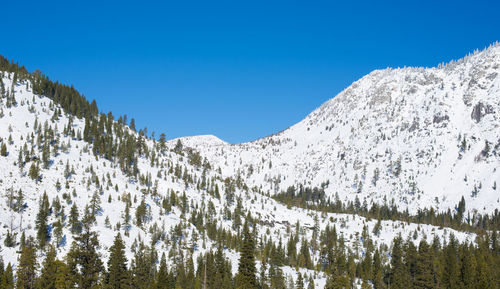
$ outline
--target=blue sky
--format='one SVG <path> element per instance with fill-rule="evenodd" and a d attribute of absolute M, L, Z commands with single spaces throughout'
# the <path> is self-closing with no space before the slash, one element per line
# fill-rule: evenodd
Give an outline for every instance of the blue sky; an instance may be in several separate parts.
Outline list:
<path fill-rule="evenodd" d="M 201 134 L 213 134 L 231 143 L 248 141 L 280 131 L 299 121 L 318 106 L 373 69 L 408 66 L 432 66 L 463 56 L 477 48 L 482 49 L 500 38 L 500 1 L 341 1 L 255 1 L 105 1 L 3 1 L 2 6 L 2 33 L 0 43 L 0 54 L 26 65 L 29 70 L 40 69 L 52 79 L 73 85 L 89 99 L 95 99 L 102 111 L 136 118 L 136 125 L 158 133 L 165 132 L 168 138 Z"/>

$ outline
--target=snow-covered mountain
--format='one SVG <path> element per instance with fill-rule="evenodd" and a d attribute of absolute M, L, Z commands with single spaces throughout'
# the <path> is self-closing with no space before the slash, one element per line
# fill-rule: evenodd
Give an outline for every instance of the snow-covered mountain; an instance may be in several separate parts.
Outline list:
<path fill-rule="evenodd" d="M 98 232 L 100 244 L 99 252 L 106 261 L 115 235 L 120 232 L 123 236 L 129 261 L 140 243 L 153 245 L 159 256 L 166 252 L 169 266 L 174 267 L 179 258 L 185 261 L 223 245 L 225 256 L 231 261 L 233 273 L 237 271 L 239 252 L 234 240 L 240 238 L 242 225 L 249 215 L 254 220 L 259 251 L 268 243 L 281 247 L 298 235 L 293 245 L 299 250 L 301 239 L 315 245 L 326 229 L 335 226 L 349 251 L 360 258 L 365 254 L 369 244 L 388 257 L 392 239 L 399 234 L 417 244 L 420 240 L 445 239 L 452 234 L 461 242 L 475 240 L 475 233 L 428 225 L 382 219 L 376 231 L 377 220 L 351 214 L 330 213 L 288 206 L 273 199 L 272 195 L 292 185 L 324 186 L 327 194 L 333 198 L 337 193 L 342 200 L 352 200 L 356 197 L 368 203 L 394 200 L 399 210 L 432 207 L 442 210 L 454 207 L 464 195 L 468 209 L 488 213 L 499 207 L 500 195 L 497 190 L 500 138 L 498 126 L 500 99 L 500 45 L 496 46 L 438 68 L 413 68 L 380 70 L 372 72 L 324 104 L 299 123 L 280 133 L 248 143 L 231 145 L 213 136 L 199 136 L 176 139 L 163 143 L 145 136 L 112 117 L 96 114 L 94 122 L 69 113 L 55 99 L 36 93 L 34 75 L 21 79 L 13 72 L 1 71 L 0 122 L 0 254 L 5 263 L 17 264 L 21 235 L 37 237 L 37 218 L 45 192 L 50 204 L 48 241 L 56 247 L 59 259 L 65 256 L 74 240 L 69 215 L 75 204 L 81 218 L 86 205 L 96 208 L 94 230 Z M 313 278 L 318 289 L 323 287 L 327 275 L 313 267 L 300 269 L 298 265 L 281 267 L 288 279 L 297 279 L 297 270 Z M 125 171 L 117 153 L 109 153 L 129 141 L 124 135 L 132 135 L 131 152 L 125 151 L 127 161 L 134 164 L 137 174 Z M 101 131 L 103 143 L 93 143 L 84 137 L 91 131 Z M 315 264 L 321 264 L 319 245 L 307 247 Z M 44 250 L 38 250 L 39 261 L 44 259 Z M 368 238 L 360 235 L 377 231 Z"/>
<path fill-rule="evenodd" d="M 500 154 L 500 45 L 496 44 L 484 50 L 435 68 L 405 68 L 376 70 L 357 81 L 333 98 L 326 102 L 300 122 L 281 132 L 252 142 L 232 145 L 211 136 L 180 138 L 183 143 L 198 150 L 220 169 L 224 175 L 241 175 L 250 187 L 255 186 L 273 194 L 299 184 L 315 187 L 327 182 L 326 193 L 333 198 L 337 192 L 341 200 L 353 200 L 356 196 L 362 201 L 382 203 L 394 201 L 402 210 L 406 208 L 413 213 L 419 209 L 432 207 L 439 210 L 453 209 L 464 195 L 468 210 L 490 213 L 500 207 L 500 193 L 496 184 L 500 179 Z"/>

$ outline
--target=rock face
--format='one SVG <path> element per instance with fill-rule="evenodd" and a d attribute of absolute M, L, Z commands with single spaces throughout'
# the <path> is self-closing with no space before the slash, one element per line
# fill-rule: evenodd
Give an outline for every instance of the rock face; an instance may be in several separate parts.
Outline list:
<path fill-rule="evenodd" d="M 484 116 L 488 114 L 493 114 L 494 112 L 494 110 L 492 106 L 490 105 L 484 105 L 482 102 L 478 102 L 474 107 L 471 114 L 471 118 L 477 123 L 479 123 Z"/>
<path fill-rule="evenodd" d="M 442 210 L 453 209 L 463 195 L 468 205 L 477 210 L 490 212 L 500 206 L 500 196 L 494 185 L 494 181 L 500 181 L 500 171 L 496 170 L 500 160 L 495 150 L 487 157 L 475 158 L 485 149 L 485 143 L 494 144 L 499 143 L 500 73 L 500 46 L 496 44 L 485 50 L 436 68 L 411 68 L 376 70 L 357 81 L 333 98 L 326 102 L 300 122 L 277 134 L 247 143 L 232 145 L 216 142 L 209 146 L 204 139 L 191 138 L 182 140 L 187 145 L 197 149 L 212 162 L 220 166 L 224 175 L 239 175 L 249 184 L 272 194 L 286 189 L 290 185 L 323 186 L 330 199 L 338 196 L 342 200 L 352 200 L 357 197 L 363 202 L 391 202 L 415 212 L 423 207 L 432 207 Z M 479 190 L 477 194 L 472 194 L 475 188 Z"/>

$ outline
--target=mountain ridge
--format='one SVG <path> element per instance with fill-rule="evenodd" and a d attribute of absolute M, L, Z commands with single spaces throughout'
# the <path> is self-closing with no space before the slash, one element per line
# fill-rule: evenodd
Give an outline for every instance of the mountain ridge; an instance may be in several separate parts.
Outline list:
<path fill-rule="evenodd" d="M 331 99 L 325 102 L 301 121 L 276 134 L 250 142 L 233 145 L 218 144 L 211 146 L 197 144 L 196 137 L 180 140 L 198 150 L 212 161 L 222 167 L 227 163 L 233 167 L 225 171 L 227 175 L 237 174 L 259 165 L 264 171 L 263 160 L 270 160 L 276 169 L 268 169 L 258 177 L 249 177 L 249 182 L 254 184 L 265 183 L 274 178 L 278 185 L 269 184 L 266 188 L 275 192 L 284 191 L 288 186 L 315 180 L 309 183 L 315 187 L 334 178 L 326 176 L 328 170 L 345 175 L 341 168 L 333 169 L 330 165 L 346 157 L 344 150 L 358 146 L 352 139 L 354 134 L 363 139 L 370 138 L 374 143 L 383 138 L 397 138 L 385 147 L 378 146 L 379 152 L 357 158 L 352 151 L 349 164 L 354 164 L 354 171 L 370 163 L 366 161 L 390 150 L 390 154 L 399 154 L 414 159 L 423 151 L 398 151 L 402 145 L 410 149 L 413 145 L 409 140 L 417 136 L 422 148 L 426 146 L 437 154 L 446 153 L 445 159 L 436 158 L 436 162 L 451 162 L 452 147 L 444 147 L 452 138 L 443 139 L 443 134 L 455 134 L 457 139 L 464 134 L 471 134 L 475 159 L 481 151 L 476 139 L 486 138 L 494 148 L 500 140 L 493 135 L 498 123 L 500 79 L 500 45 L 496 43 L 482 51 L 477 51 L 459 60 L 432 68 L 406 68 L 375 70 L 358 80 Z M 481 208 L 482 201 L 475 202 L 470 196 L 474 186 L 481 186 L 485 179 L 478 172 L 476 183 L 468 186 L 469 192 L 461 191 L 457 197 L 442 193 L 450 188 L 443 187 L 435 196 L 446 202 L 442 208 L 433 202 L 429 196 L 425 202 L 416 202 L 418 206 L 411 206 L 407 196 L 400 196 L 398 201 L 415 213 L 418 207 L 436 206 L 439 211 L 453 208 L 464 195 L 477 211 L 493 212 L 499 199 L 494 192 L 487 192 L 490 206 Z M 408 178 L 418 178 L 417 190 L 430 191 L 437 180 L 429 181 L 423 180 L 417 172 L 407 172 L 403 164 L 403 173 Z M 352 186 L 359 188 L 359 184 L 344 184 L 357 178 L 366 178 L 375 167 L 371 166 L 367 173 L 346 175 L 349 180 L 340 184 L 341 190 L 346 191 Z M 438 151 L 431 143 L 434 138 L 441 138 L 443 149 Z M 387 198 L 397 189 L 396 185 L 383 189 Z M 282 177 L 287 179 L 298 178 L 297 182 L 284 181 L 284 185 L 279 185 Z M 350 193 L 341 194 L 345 199 L 353 200 L 352 189 Z M 378 137 L 362 126 L 369 126 L 371 130 L 381 132 Z M 491 176 L 500 182 L 499 173 L 493 172 Z M 361 150 L 372 150 L 367 143 Z M 431 178 L 440 172 L 428 172 Z M 464 166 L 475 167 L 473 161 Z M 409 169 L 422 170 L 421 165 Z M 409 183 L 401 189 L 409 191 Z M 424 113 L 425 109 L 431 109 L 433 113 Z M 428 143 L 422 143 L 422 136 L 427 139 Z M 332 156 L 331 150 L 336 151 L 337 156 Z M 334 191 L 330 190 L 330 197 L 334 197 Z M 397 121 L 391 120 L 396 113 Z M 392 166 L 385 161 L 384 167 Z M 447 169 L 452 170 L 456 163 Z M 424 136 L 432 132 L 433 136 Z M 377 202 L 382 202 L 382 198 L 378 198 Z M 441 172 L 448 175 L 457 174 Z M 378 189 L 371 185 L 372 190 Z M 454 183 L 460 182 L 455 178 Z M 368 201 L 375 199 L 368 197 Z"/>
<path fill-rule="evenodd" d="M 380 112 L 372 120 L 348 107 L 338 106 L 335 99 L 324 103 L 314 115 L 278 134 L 249 143 L 231 145 L 212 135 L 190 137 L 170 140 L 150 138 L 125 118 L 99 112 L 95 102 L 90 103 L 75 90 L 52 82 L 38 72 L 29 73 L 22 67 L 3 62 L 0 57 L 0 170 L 0 242 L 1 262 L 13 264 L 13 271 L 24 265 L 19 261 L 28 244 L 34 248 L 34 263 L 48 260 L 49 250 L 61 261 L 78 253 L 79 225 L 85 223 L 98 238 L 94 255 L 103 260 L 109 258 L 114 236 L 122 235 L 124 259 L 130 260 L 130 272 L 140 275 L 141 259 L 149 255 L 151 271 L 156 272 L 161 256 L 165 253 L 165 263 L 171 273 L 189 271 L 200 283 L 203 263 L 213 251 L 221 252 L 225 273 L 236 274 L 243 249 L 241 245 L 242 229 L 252 227 L 255 243 L 256 267 L 263 271 L 261 280 L 276 278 L 294 284 L 303 276 L 313 288 L 323 288 L 331 276 L 330 265 L 349 261 L 354 285 L 359 288 L 368 278 L 356 275 L 356 267 L 363 262 L 370 263 L 376 249 L 388 269 L 395 240 L 404 240 L 409 247 L 432 240 L 438 247 L 449 239 L 464 245 L 476 244 L 488 226 L 498 227 L 498 214 L 478 215 L 478 205 L 496 206 L 496 198 L 487 199 L 492 190 L 489 183 L 476 189 L 476 196 L 459 202 L 454 197 L 431 205 L 448 213 L 425 212 L 424 219 L 408 210 L 404 198 L 422 198 L 421 204 L 429 205 L 426 193 L 416 192 L 408 196 L 406 180 L 421 174 L 408 169 L 428 168 L 433 174 L 434 166 L 447 172 L 448 166 L 439 166 L 435 159 L 468 172 L 470 186 L 478 184 L 473 169 L 478 165 L 485 178 L 498 175 L 487 172 L 498 165 L 495 145 L 483 156 L 483 139 L 475 140 L 471 136 L 493 138 L 497 123 L 495 98 L 498 90 L 477 95 L 487 81 L 494 82 L 494 89 L 500 87 L 498 77 L 492 77 L 482 69 L 473 85 L 470 108 L 459 116 L 477 131 L 467 137 L 464 151 L 459 150 L 461 143 L 446 130 L 453 119 L 437 101 L 426 102 L 418 91 L 427 84 L 419 85 L 413 95 L 419 96 L 418 107 L 406 106 L 400 95 L 386 95 L 398 83 L 389 77 L 381 89 L 374 90 L 360 82 L 355 83 L 378 101 L 371 106 L 360 97 L 355 110 Z M 412 130 L 413 123 L 382 104 L 390 102 L 407 110 L 408 115 L 414 109 L 428 111 Z M 435 156 L 433 138 L 455 149 L 445 162 Z M 421 146 L 430 151 L 412 168 L 403 153 L 421 153 Z M 404 150 L 395 150 L 394 142 L 401 134 L 415 143 Z M 290 186 L 306 197 L 303 203 L 295 195 L 289 203 L 281 192 Z M 377 166 L 381 168 L 378 184 L 374 185 L 370 170 Z M 407 76 L 418 82 L 428 78 L 410 69 Z M 390 201 L 393 187 L 401 188 L 400 200 Z M 392 124 L 379 131 L 372 128 L 379 122 Z M 436 99 L 445 99 L 446 86 L 442 93 L 432 96 Z M 476 95 L 485 101 L 481 106 L 474 101 Z M 187 278 L 181 274 L 175 277 L 180 283 Z M 364 163 L 362 158 L 377 160 L 369 164 Z M 105 276 L 107 264 L 103 265 L 101 278 Z M 353 142 L 362 145 L 352 151 Z M 346 95 L 355 93 L 347 89 L 342 92 Z M 372 148 L 376 141 L 384 146 Z M 342 118 L 332 120 L 339 112 Z M 313 195 L 313 200 L 307 200 L 307 194 Z M 389 73 L 380 71 L 371 76 Z M 426 180 L 431 184 L 440 180 Z M 267 270 L 262 264 L 271 264 Z"/>

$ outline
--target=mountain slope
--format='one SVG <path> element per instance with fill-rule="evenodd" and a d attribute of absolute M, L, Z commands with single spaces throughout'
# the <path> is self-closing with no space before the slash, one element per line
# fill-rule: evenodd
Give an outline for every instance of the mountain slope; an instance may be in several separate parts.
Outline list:
<path fill-rule="evenodd" d="M 198 150 L 213 163 L 221 167 L 223 174 L 228 175 L 240 174 L 250 186 L 257 186 L 272 194 L 286 190 L 288 186 L 301 184 L 318 187 L 323 183 L 329 183 L 325 190 L 332 199 L 337 192 L 341 200 L 354 200 L 356 196 L 362 201 L 381 203 L 394 199 L 399 208 L 415 213 L 419 209 L 432 207 L 443 211 L 454 207 L 464 195 L 469 210 L 490 213 L 500 206 L 500 193 L 496 188 L 496 182 L 500 182 L 500 173 L 496 169 L 500 162 L 497 151 L 500 146 L 500 45 L 496 44 L 485 50 L 436 68 L 411 68 L 376 70 L 351 85 L 332 99 L 326 102 L 300 122 L 280 133 L 248 143 L 232 145 L 217 141 L 207 142 L 205 138 L 181 138 L 181 142 Z"/>
<path fill-rule="evenodd" d="M 14 67 L 0 73 L 0 259 L 18 269 L 23 240 L 34 238 L 37 247 L 36 256 L 39 263 L 46 258 L 49 247 L 53 246 L 59 259 L 64 260 L 80 233 L 73 230 L 73 225 L 84 221 L 83 215 L 93 216 L 92 230 L 97 233 L 100 245 L 96 249 L 105 264 L 115 236 L 121 233 L 125 246 L 125 252 L 131 269 L 145 246 L 155 252 L 152 267 L 156 269 L 164 252 L 169 270 L 176 273 L 192 264 L 199 282 L 204 253 L 221 250 L 225 259 L 230 261 L 233 275 L 237 272 L 241 246 L 241 232 L 246 222 L 253 229 L 256 246 L 257 269 L 261 270 L 261 263 L 272 265 L 262 273 L 269 276 L 281 271 L 285 281 L 296 282 L 300 273 L 318 288 L 323 288 L 332 265 L 349 260 L 353 266 L 371 258 L 376 248 L 385 264 L 389 264 L 393 239 L 399 236 L 415 246 L 424 241 L 441 243 L 449 239 L 464 243 L 474 243 L 479 233 L 445 223 L 435 226 L 410 219 L 383 216 L 359 215 L 354 212 L 336 213 L 320 208 L 299 208 L 276 200 L 271 196 L 291 185 L 323 186 L 331 197 L 337 192 L 344 200 L 358 196 L 381 203 L 385 195 L 396 198 L 396 209 L 414 208 L 433 200 L 427 190 L 408 196 L 409 180 L 414 177 L 420 191 L 434 180 L 425 178 L 441 169 L 446 176 L 449 164 L 467 173 L 469 183 L 484 181 L 475 198 L 467 198 L 468 209 L 484 206 L 488 212 L 497 200 L 486 192 L 487 182 L 498 176 L 494 169 L 498 162 L 495 145 L 498 98 L 498 46 L 438 70 L 410 69 L 375 71 L 320 107 L 300 123 L 276 135 L 245 144 L 231 145 L 213 136 L 196 136 L 166 141 L 153 139 L 129 125 L 122 116 L 116 121 L 112 114 L 99 113 L 96 104 L 79 98 L 72 88 L 70 93 L 36 73 L 30 74 Z M 456 71 L 467 68 L 467 74 L 476 69 L 470 90 L 470 104 L 452 101 L 448 80 L 457 78 Z M 489 154 L 477 158 L 485 139 L 491 141 Z M 434 206 L 443 209 L 456 203 L 454 195 Z M 458 133 L 466 136 L 466 149 L 459 155 Z M 377 166 L 381 172 L 377 184 L 371 184 L 372 174 Z M 401 170 L 396 177 L 394 164 L 401 155 Z M 442 90 L 431 93 L 440 82 L 445 83 Z M 363 277 L 355 275 L 352 281 L 360 285 Z M 421 200 L 408 204 L 402 201 L 417 197 Z M 333 247 L 341 257 L 331 260 Z M 402 96 L 414 90 L 414 99 Z M 79 215 L 74 222 L 71 213 L 76 211 Z M 48 205 L 43 218 L 44 199 Z M 457 188 L 462 177 L 457 173 Z M 305 261 L 304 255 L 310 255 L 310 260 Z"/>

